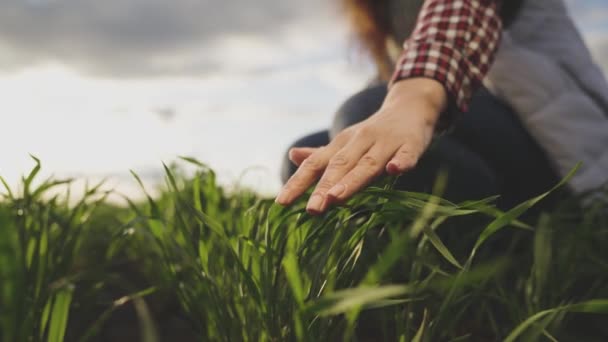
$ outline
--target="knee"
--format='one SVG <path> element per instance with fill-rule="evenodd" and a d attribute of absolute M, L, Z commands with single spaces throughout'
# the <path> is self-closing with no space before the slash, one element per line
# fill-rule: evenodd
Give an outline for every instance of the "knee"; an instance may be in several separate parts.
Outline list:
<path fill-rule="evenodd" d="M 433 144 L 420 159 L 416 167 L 399 178 L 395 187 L 400 190 L 428 193 L 432 193 L 437 180 L 441 173 L 445 172 L 447 176 L 447 182 L 442 194 L 444 198 L 457 203 L 468 200 L 478 200 L 499 194 L 499 186 L 496 174 L 486 161 L 480 156 L 449 136 L 444 136 Z"/>
<path fill-rule="evenodd" d="M 350 126 L 364 120 L 376 112 L 381 106 L 387 94 L 387 85 L 383 83 L 365 89 L 347 99 L 339 108 L 335 115 L 330 131 L 330 137 L 333 138 L 341 131 Z"/>

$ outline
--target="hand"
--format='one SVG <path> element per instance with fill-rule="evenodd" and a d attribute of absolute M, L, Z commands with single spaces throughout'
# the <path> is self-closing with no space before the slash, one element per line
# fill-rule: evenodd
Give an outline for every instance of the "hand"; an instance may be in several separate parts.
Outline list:
<path fill-rule="evenodd" d="M 365 120 L 342 131 L 326 146 L 319 148 L 295 148 L 289 151 L 289 157 L 299 168 L 284 186 L 276 200 L 280 204 L 286 206 L 291 204 L 300 196 L 319 178 L 319 181 L 307 204 L 307 211 L 311 214 L 319 214 L 325 211 L 329 205 L 345 201 L 385 171 L 392 175 L 398 175 L 412 169 L 431 141 L 437 119 L 446 106 L 447 94 L 441 83 L 432 79 L 424 78 L 414 78 L 399 81 L 392 86 L 380 110 Z"/>

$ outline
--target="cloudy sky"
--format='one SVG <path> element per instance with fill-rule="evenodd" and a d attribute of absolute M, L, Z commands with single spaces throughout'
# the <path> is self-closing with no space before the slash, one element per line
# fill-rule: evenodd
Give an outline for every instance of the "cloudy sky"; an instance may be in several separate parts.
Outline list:
<path fill-rule="evenodd" d="M 48 174 L 96 179 L 109 177 L 112 185 L 128 193 L 133 183 L 127 170 L 134 169 L 151 182 L 159 178 L 161 161 L 172 161 L 179 155 L 194 156 L 216 168 L 226 183 L 234 182 L 244 170 L 250 169 L 246 182 L 269 194 L 278 188 L 278 169 L 283 150 L 295 138 L 328 125 L 340 100 L 359 89 L 371 75 L 371 66 L 357 57 L 349 47 L 348 35 L 335 7 L 325 0 L 0 0 L 0 89 L 2 109 L 0 113 L 0 173 L 13 182 L 32 165 L 28 153 L 41 157 Z M 603 0 L 571 1 L 572 11 L 598 59 L 608 71 L 608 4 Z"/>

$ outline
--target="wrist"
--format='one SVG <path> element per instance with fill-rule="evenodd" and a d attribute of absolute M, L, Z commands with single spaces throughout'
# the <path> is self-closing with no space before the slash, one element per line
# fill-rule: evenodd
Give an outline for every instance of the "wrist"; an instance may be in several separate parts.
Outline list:
<path fill-rule="evenodd" d="M 397 110 L 400 108 L 415 107 L 421 106 L 420 115 L 425 115 L 425 119 L 433 124 L 438 120 L 441 113 L 446 110 L 448 103 L 448 96 L 443 84 L 434 79 L 430 78 L 419 77 L 400 80 L 391 86 L 383 104 L 382 108 L 392 108 Z"/>

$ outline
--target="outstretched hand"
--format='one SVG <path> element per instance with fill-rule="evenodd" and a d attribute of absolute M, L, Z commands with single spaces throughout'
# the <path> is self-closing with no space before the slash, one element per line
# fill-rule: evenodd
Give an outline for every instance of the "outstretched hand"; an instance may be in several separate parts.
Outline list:
<path fill-rule="evenodd" d="M 318 148 L 294 148 L 289 151 L 289 157 L 299 168 L 283 187 L 276 200 L 278 204 L 286 206 L 291 204 L 307 190 L 315 181 L 319 180 L 307 204 L 307 211 L 311 214 L 319 214 L 325 211 L 330 204 L 344 202 L 385 171 L 391 175 L 398 175 L 413 168 L 430 143 L 436 123 L 447 102 L 446 92 L 441 83 L 432 79 L 422 78 L 401 80 L 392 86 L 380 110 L 365 120 L 342 131 L 326 146 Z"/>

